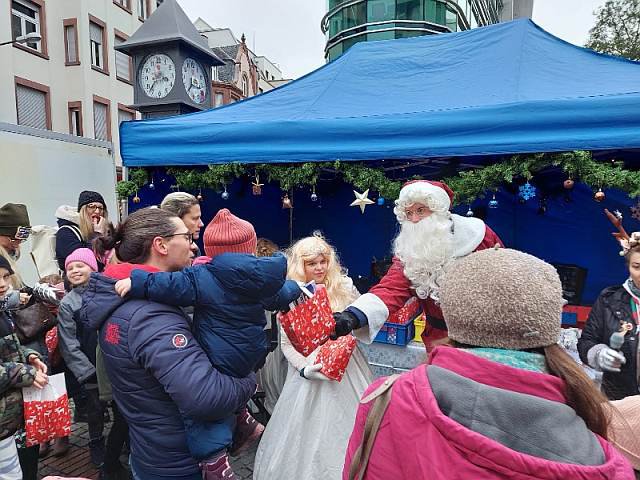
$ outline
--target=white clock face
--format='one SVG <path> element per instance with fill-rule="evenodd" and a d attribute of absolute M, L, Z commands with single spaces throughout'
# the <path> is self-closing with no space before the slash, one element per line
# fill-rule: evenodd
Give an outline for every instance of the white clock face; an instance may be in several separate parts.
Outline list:
<path fill-rule="evenodd" d="M 199 63 L 191 58 L 186 58 L 182 67 L 182 76 L 183 84 L 187 94 L 194 103 L 201 104 L 205 102 L 207 95 L 207 80 L 202 67 Z"/>
<path fill-rule="evenodd" d="M 152 54 L 144 62 L 141 68 L 139 79 L 140 86 L 148 97 L 155 98 L 164 98 L 170 93 L 175 83 L 176 75 L 175 66 L 171 58 L 164 54 Z"/>

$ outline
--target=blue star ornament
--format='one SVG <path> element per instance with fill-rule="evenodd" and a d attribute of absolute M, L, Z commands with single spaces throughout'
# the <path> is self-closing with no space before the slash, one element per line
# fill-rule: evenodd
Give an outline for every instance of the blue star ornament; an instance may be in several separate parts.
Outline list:
<path fill-rule="evenodd" d="M 535 187 L 528 182 L 525 183 L 525 184 L 519 187 L 519 196 L 525 201 L 530 199 L 536 196 L 536 187 Z"/>

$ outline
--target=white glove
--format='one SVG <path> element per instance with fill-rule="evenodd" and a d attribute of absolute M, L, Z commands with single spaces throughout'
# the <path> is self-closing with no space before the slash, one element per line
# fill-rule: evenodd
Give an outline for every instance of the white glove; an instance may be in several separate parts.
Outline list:
<path fill-rule="evenodd" d="M 326 376 L 320 372 L 323 366 L 322 364 L 314 364 L 316 365 L 307 366 L 300 370 L 300 375 L 304 378 L 310 380 L 332 381 Z"/>
<path fill-rule="evenodd" d="M 621 365 L 626 363 L 626 359 L 622 353 L 611 348 L 605 347 L 600 350 L 597 355 L 597 363 L 601 371 L 617 372 L 621 372 Z"/>

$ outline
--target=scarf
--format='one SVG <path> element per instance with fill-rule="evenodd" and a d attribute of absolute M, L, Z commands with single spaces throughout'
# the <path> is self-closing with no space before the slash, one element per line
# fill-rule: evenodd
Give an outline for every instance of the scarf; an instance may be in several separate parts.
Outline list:
<path fill-rule="evenodd" d="M 473 348 L 465 349 L 465 351 L 494 362 L 521 369 L 542 373 L 548 373 L 544 355 L 536 353 L 518 350 L 512 350 L 482 347 L 480 348 Z"/>

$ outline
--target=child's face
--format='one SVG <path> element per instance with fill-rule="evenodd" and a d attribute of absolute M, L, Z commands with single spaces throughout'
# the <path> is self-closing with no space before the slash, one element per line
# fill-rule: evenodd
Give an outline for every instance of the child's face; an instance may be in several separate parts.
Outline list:
<path fill-rule="evenodd" d="M 304 265 L 304 271 L 307 283 L 313 280 L 317 283 L 321 284 L 324 283 L 327 274 L 328 266 L 328 261 L 324 255 L 319 255 L 309 260 L 305 260 Z"/>
<path fill-rule="evenodd" d="M 82 285 L 88 282 L 90 275 L 92 271 L 90 267 L 83 262 L 76 261 L 68 264 L 66 271 L 67 277 L 70 283 L 74 286 Z"/>
<path fill-rule="evenodd" d="M 11 286 L 11 276 L 10 271 L 5 268 L 0 267 L 0 298 L 4 298 L 9 290 Z"/>

